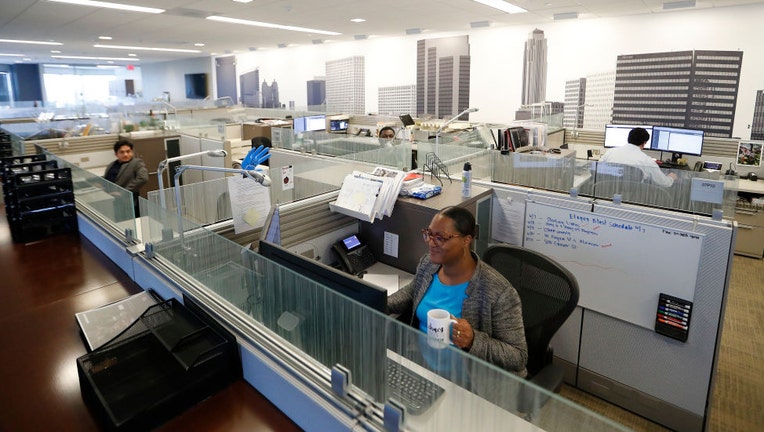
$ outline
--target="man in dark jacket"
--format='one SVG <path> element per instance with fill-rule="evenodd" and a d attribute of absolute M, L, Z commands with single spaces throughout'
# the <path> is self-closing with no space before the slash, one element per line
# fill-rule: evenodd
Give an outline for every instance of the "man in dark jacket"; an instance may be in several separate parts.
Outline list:
<path fill-rule="evenodd" d="M 133 144 L 125 140 L 120 140 L 115 143 L 114 148 L 115 155 L 117 159 L 106 167 L 104 177 L 105 179 L 120 186 L 128 191 L 132 192 L 136 217 L 139 217 L 138 203 L 138 199 L 141 187 L 148 181 L 148 171 L 142 159 L 134 157 L 133 150 Z"/>

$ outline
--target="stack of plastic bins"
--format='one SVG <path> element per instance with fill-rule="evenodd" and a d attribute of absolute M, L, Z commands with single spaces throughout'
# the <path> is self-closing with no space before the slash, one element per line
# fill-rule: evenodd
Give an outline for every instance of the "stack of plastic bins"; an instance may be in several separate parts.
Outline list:
<path fill-rule="evenodd" d="M 0 130 L 0 157 L 8 157 L 12 156 L 12 149 L 11 136 L 5 132 Z"/>
<path fill-rule="evenodd" d="M 64 233 L 77 232 L 78 228 L 70 168 L 56 168 L 56 161 L 39 161 L 23 164 L 5 165 L 3 172 L 3 191 L 8 221 L 13 241 L 19 243 L 31 242 L 50 236 Z"/>
<path fill-rule="evenodd" d="M 150 307 L 133 325 L 107 344 L 77 359 L 77 365 L 83 398 L 108 429 L 127 430 L 150 430 L 228 385 L 242 375 L 235 338 L 202 314 L 193 312 L 175 300 L 175 298 Z"/>

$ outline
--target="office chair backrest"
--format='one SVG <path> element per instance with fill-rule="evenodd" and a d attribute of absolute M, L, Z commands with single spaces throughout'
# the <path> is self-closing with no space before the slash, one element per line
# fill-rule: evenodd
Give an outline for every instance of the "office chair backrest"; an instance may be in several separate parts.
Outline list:
<path fill-rule="evenodd" d="M 521 247 L 508 245 L 493 245 L 484 252 L 483 260 L 502 274 L 516 288 L 521 300 L 526 340 L 528 347 L 528 362 L 527 367 L 529 379 L 552 361 L 552 352 L 549 344 L 551 339 L 576 307 L 579 297 L 579 291 L 576 279 L 568 270 L 554 260 L 538 252 Z"/>

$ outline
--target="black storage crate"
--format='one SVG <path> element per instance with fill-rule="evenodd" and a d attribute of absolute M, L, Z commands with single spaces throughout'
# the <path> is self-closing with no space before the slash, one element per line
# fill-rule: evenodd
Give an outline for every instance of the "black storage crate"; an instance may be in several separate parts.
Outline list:
<path fill-rule="evenodd" d="M 175 300 L 171 299 L 150 307 L 135 323 L 119 336 L 102 347 L 77 359 L 77 365 L 83 398 L 109 429 L 128 430 L 148 430 L 179 414 L 191 406 L 223 388 L 242 375 L 235 338 L 205 317 L 191 311 Z"/>
<path fill-rule="evenodd" d="M 76 212 L 76 207 L 73 203 L 60 206 L 47 208 L 42 210 L 38 210 L 23 212 L 19 214 L 9 213 L 7 215 L 9 226 L 11 232 L 12 240 L 17 243 L 26 243 L 36 241 L 51 236 L 60 234 L 78 232 L 78 224 Z"/>
<path fill-rule="evenodd" d="M 45 160 L 41 161 L 37 161 L 21 163 L 7 164 L 2 167 L 3 186 L 5 187 L 6 183 L 11 184 L 13 183 L 11 179 L 14 175 L 18 174 L 50 170 L 54 170 L 58 168 L 58 162 L 54 160 Z"/>

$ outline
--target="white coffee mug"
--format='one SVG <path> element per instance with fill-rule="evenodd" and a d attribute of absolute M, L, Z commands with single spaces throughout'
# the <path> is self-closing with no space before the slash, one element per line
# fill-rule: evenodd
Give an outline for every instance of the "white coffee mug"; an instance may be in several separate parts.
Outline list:
<path fill-rule="evenodd" d="M 429 345 L 434 348 L 442 348 L 448 344 L 452 344 L 451 337 L 451 323 L 456 323 L 457 321 L 450 318 L 451 314 L 447 310 L 441 309 L 431 309 L 427 314 L 427 323 L 428 335 L 432 338 L 428 340 Z"/>

